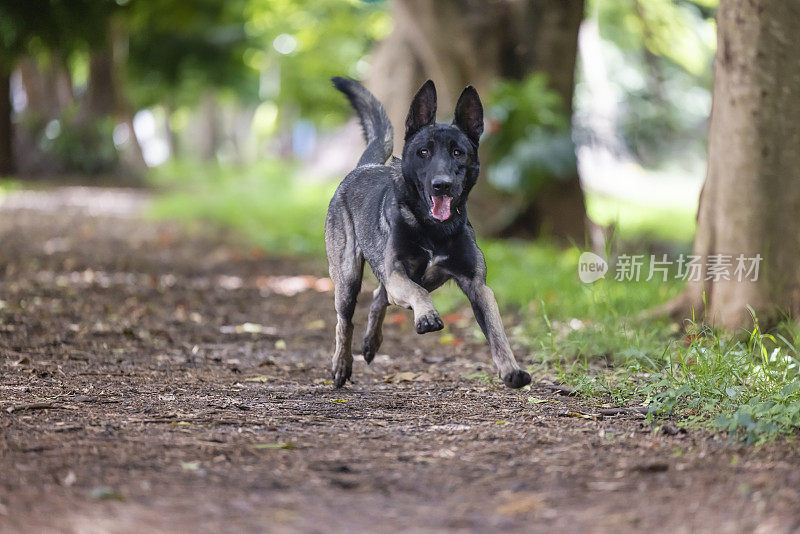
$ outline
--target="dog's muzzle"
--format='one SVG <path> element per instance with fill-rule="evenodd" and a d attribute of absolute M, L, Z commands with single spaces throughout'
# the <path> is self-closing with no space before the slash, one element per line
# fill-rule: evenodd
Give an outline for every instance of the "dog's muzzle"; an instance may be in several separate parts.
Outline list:
<path fill-rule="evenodd" d="M 451 213 L 450 207 L 453 181 L 449 176 L 443 175 L 436 175 L 431 182 L 431 187 L 433 194 L 431 198 L 432 203 L 431 214 L 434 218 L 440 221 L 444 221 L 450 217 Z"/>

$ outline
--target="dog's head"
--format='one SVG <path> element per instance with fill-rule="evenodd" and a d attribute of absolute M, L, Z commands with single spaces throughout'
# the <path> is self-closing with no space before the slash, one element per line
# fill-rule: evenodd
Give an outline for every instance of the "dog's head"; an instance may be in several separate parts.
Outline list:
<path fill-rule="evenodd" d="M 480 137 L 483 131 L 483 109 L 477 92 L 471 85 L 463 91 L 457 103 L 452 124 L 435 123 L 435 115 L 437 107 L 435 85 L 429 80 L 421 88 L 413 99 L 406 121 L 405 140 L 402 163 L 403 175 L 412 195 L 418 198 L 428 217 L 440 222 L 448 221 L 455 213 L 464 212 L 460 209 L 465 203 L 469 192 L 476 183 L 479 172 L 478 147 Z"/>

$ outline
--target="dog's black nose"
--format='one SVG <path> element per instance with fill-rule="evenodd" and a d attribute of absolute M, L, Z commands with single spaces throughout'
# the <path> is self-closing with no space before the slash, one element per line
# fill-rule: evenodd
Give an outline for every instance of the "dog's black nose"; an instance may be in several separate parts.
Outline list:
<path fill-rule="evenodd" d="M 449 195 L 451 191 L 452 183 L 452 179 L 448 176 L 443 176 L 435 176 L 432 181 L 431 184 L 435 196 Z"/>

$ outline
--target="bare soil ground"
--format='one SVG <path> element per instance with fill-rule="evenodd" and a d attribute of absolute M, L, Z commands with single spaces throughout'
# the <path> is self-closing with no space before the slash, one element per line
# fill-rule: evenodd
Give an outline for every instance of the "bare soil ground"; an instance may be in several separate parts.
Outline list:
<path fill-rule="evenodd" d="M 703 432 L 677 433 L 648 425 L 639 413 L 583 418 L 570 413 L 597 414 L 601 406 L 555 392 L 543 376 L 535 377 L 531 391 L 511 391 L 497 382 L 473 377 L 478 369 L 494 374 L 487 347 L 475 337 L 470 313 L 448 317 L 449 333 L 416 336 L 407 311 L 390 309 L 381 356 L 369 367 L 357 355 L 352 386 L 332 390 L 327 369 L 335 317 L 323 263 L 265 256 L 224 235 L 145 221 L 140 213 L 148 197 L 132 190 L 73 189 L 13 193 L 0 208 L 0 532 L 487 532 L 794 532 L 800 530 L 800 457 L 797 446 L 787 441 L 759 448 L 746 447 Z M 368 301 L 364 293 L 357 314 L 357 336 L 362 330 Z"/>

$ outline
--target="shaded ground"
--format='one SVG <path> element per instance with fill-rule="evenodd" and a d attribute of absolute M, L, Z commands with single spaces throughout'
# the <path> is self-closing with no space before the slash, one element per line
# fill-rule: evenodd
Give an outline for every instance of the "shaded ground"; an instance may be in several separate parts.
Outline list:
<path fill-rule="evenodd" d="M 227 237 L 142 221 L 140 212 L 148 199 L 131 191 L 67 189 L 46 193 L 15 193 L 0 208 L 0 532 L 266 531 L 271 532 L 484 532 L 608 531 L 704 532 L 792 532 L 800 529 L 800 454 L 787 442 L 753 450 L 704 433 L 673 434 L 649 427 L 637 413 L 591 419 L 568 417 L 567 412 L 598 413 L 599 407 L 555 392 L 539 379 L 530 391 L 512 391 L 477 375 L 483 367 L 494 376 L 487 348 L 474 335 L 470 314 L 449 316 L 450 334 L 415 335 L 406 311 L 390 311 L 381 354 L 369 368 L 357 355 L 352 386 L 336 391 L 326 384 L 334 316 L 323 264 L 265 257 Z M 367 299 L 362 297 L 357 314 L 357 336 L 363 328 Z"/>

